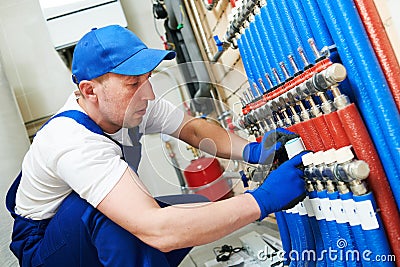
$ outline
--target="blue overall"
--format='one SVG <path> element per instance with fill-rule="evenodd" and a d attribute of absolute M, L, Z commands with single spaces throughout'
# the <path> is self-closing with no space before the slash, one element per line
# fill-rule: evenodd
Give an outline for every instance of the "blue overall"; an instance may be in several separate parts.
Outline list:
<path fill-rule="evenodd" d="M 164 253 L 144 243 L 132 234 L 113 222 L 83 199 L 74 191 L 64 200 L 53 218 L 41 220 L 34 220 L 22 217 L 14 212 L 15 204 L 15 198 L 22 174 L 21 172 L 8 191 L 6 198 L 6 205 L 14 220 L 12 239 L 10 247 L 22 267 L 31 266 L 55 266 L 59 267 L 66 266 L 86 266 L 90 267 L 101 266 L 177 266 L 192 248 L 186 248 Z M 104 134 L 100 127 L 84 113 L 77 111 L 67 111 L 56 115 L 52 119 L 59 117 L 70 117 L 91 131 L 98 134 Z M 202 202 L 206 200 L 197 197 L 199 195 L 179 195 L 180 199 L 168 196 L 165 201 L 156 199 L 161 207 L 171 204 L 194 202 Z"/>

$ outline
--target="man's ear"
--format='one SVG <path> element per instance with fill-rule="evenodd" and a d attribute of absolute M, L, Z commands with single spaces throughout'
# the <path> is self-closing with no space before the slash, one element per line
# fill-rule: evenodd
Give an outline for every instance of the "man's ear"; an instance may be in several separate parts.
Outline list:
<path fill-rule="evenodd" d="M 79 83 L 79 88 L 84 98 L 90 101 L 97 101 L 97 96 L 94 89 L 95 87 L 95 83 L 92 81 L 84 80 Z"/>

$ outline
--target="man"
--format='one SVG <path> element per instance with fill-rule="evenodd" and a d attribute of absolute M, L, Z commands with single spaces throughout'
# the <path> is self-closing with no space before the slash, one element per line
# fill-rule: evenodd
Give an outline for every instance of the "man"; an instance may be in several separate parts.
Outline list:
<path fill-rule="evenodd" d="M 161 208 L 141 184 L 136 173 L 140 155 L 139 140 L 142 132 L 160 132 L 171 135 L 198 147 L 202 140 L 213 140 L 215 145 L 204 145 L 204 149 L 221 157 L 246 160 L 251 163 L 260 163 L 271 157 L 283 143 L 274 143 L 266 136 L 261 143 L 249 143 L 243 139 L 203 120 L 190 117 L 160 98 L 157 102 L 149 80 L 152 71 L 163 59 L 171 59 L 175 56 L 174 52 L 147 48 L 132 32 L 119 26 L 114 25 L 90 31 L 78 43 L 75 49 L 72 67 L 73 80 L 79 87 L 78 97 L 73 94 L 62 109 L 38 132 L 22 163 L 22 174 L 13 184 L 7 196 L 7 207 L 15 219 L 11 248 L 23 266 L 176 266 L 190 247 L 214 241 L 254 221 L 294 203 L 304 194 L 304 183 L 301 178 L 302 172 L 295 167 L 301 163 L 300 155 L 286 162 L 270 174 L 266 182 L 257 189 L 229 199 L 205 205 L 173 206 Z M 124 159 L 124 148 L 132 152 L 134 159 L 128 164 Z M 274 133 L 287 134 L 283 129 Z"/>

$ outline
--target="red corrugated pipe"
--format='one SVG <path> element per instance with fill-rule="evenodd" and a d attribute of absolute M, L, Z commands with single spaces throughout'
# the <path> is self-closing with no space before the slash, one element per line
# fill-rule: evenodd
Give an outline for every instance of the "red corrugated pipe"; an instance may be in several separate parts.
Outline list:
<path fill-rule="evenodd" d="M 374 50 L 385 76 L 389 86 L 398 110 L 400 111 L 400 66 L 390 42 L 379 14 L 373 0 L 354 0 L 372 45 Z"/>
<path fill-rule="evenodd" d="M 333 139 L 335 144 L 333 148 L 338 149 L 342 147 L 350 145 L 350 141 L 345 131 L 338 115 L 337 111 L 333 112 L 325 115 L 323 115 L 331 136 Z"/>
<path fill-rule="evenodd" d="M 367 162 L 370 168 L 370 174 L 368 180 L 368 184 L 374 194 L 378 206 L 381 211 L 382 220 L 393 252 L 396 258 L 400 259 L 400 216 L 394 198 L 378 155 L 372 141 L 361 117 L 354 103 L 350 105 L 337 111 L 342 124 L 358 158 Z"/>
<path fill-rule="evenodd" d="M 311 120 L 307 120 L 296 124 L 294 125 L 296 133 L 299 134 L 303 141 L 306 148 L 315 152 L 319 151 L 324 150 L 324 146 L 320 136 L 319 135 L 317 130 Z"/>
<path fill-rule="evenodd" d="M 313 122 L 314 126 L 318 133 L 324 146 L 324 150 L 328 150 L 332 148 L 335 148 L 335 144 L 334 139 L 333 139 L 329 130 L 329 128 L 325 120 L 323 115 L 313 118 L 311 121 Z"/>

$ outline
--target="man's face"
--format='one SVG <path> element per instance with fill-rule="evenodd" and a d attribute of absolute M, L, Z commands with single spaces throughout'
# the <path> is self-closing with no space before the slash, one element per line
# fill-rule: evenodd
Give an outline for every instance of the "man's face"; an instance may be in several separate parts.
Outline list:
<path fill-rule="evenodd" d="M 146 111 L 149 100 L 154 100 L 155 96 L 151 84 L 148 80 L 152 73 L 148 73 L 138 76 L 129 76 L 111 73 L 108 73 L 101 83 L 102 90 L 97 93 L 98 98 L 99 108 L 103 118 L 117 130 L 122 127 L 131 128 L 140 124 Z"/>

